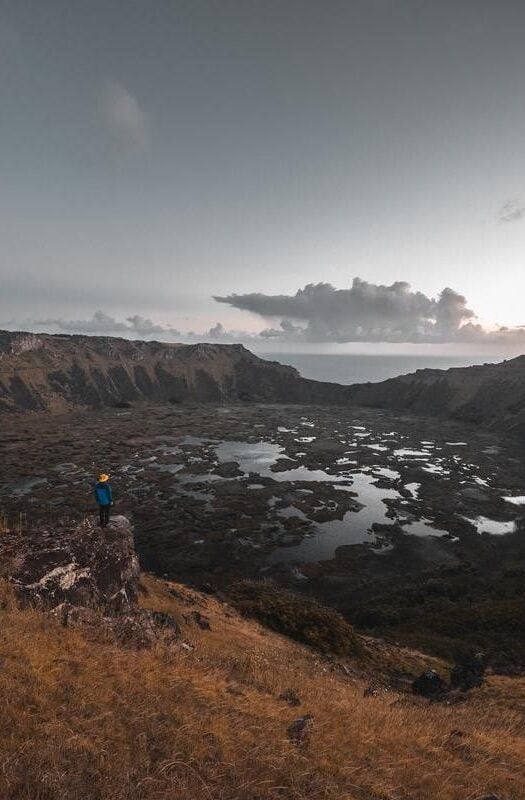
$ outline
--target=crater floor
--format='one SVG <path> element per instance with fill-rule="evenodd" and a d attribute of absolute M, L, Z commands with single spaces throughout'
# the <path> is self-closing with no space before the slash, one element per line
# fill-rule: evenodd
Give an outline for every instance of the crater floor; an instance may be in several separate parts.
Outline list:
<path fill-rule="evenodd" d="M 60 521 L 96 512 L 91 489 L 99 470 L 111 473 L 117 511 L 134 517 L 136 543 L 143 567 L 158 574 L 200 585 L 207 583 L 224 587 L 237 578 L 270 577 L 314 594 L 344 610 L 386 580 L 469 564 L 490 571 L 496 561 L 522 553 L 525 471 L 521 447 L 482 430 L 451 422 L 366 409 L 319 406 L 246 405 L 202 405 L 188 406 L 139 405 L 128 409 L 111 409 L 56 415 L 7 416 L 0 432 L 0 509 L 10 524 L 21 527 L 44 518 Z"/>
<path fill-rule="evenodd" d="M 433 540 L 436 551 L 448 552 L 445 545 L 486 533 L 497 537 L 517 530 L 525 498 L 525 471 L 515 447 L 483 431 L 433 419 L 403 417 L 377 411 L 321 407 L 255 406 L 200 406 L 181 409 L 155 406 L 54 416 L 10 417 L 0 435 L 3 457 L 0 466 L 0 504 L 12 518 L 22 514 L 29 518 L 84 514 L 93 508 L 91 489 L 98 470 L 110 471 L 118 509 L 136 514 L 138 546 L 159 572 L 168 570 L 174 552 L 204 569 L 208 551 L 224 544 L 224 552 L 238 560 L 243 550 L 252 551 L 248 562 L 264 570 L 275 564 L 297 565 L 334 559 L 340 547 L 366 546 L 368 552 L 386 559 L 399 542 L 422 537 Z"/>

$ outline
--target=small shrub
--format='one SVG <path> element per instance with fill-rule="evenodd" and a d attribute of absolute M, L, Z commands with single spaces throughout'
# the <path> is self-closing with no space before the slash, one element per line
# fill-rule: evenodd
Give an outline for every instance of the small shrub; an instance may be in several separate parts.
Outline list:
<path fill-rule="evenodd" d="M 268 627 L 291 638 L 311 646 L 324 653 L 333 653 L 339 655 L 354 655 L 360 650 L 359 641 L 351 625 L 337 612 L 318 603 L 311 598 L 299 596 L 268 583 L 249 581 L 243 581 L 234 585 L 229 594 L 229 599 L 244 616 L 256 618 Z"/>

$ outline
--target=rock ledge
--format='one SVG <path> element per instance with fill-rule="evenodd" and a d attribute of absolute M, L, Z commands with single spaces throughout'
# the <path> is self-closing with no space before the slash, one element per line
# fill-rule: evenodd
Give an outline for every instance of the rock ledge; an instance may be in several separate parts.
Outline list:
<path fill-rule="evenodd" d="M 159 640 L 170 643 L 181 635 L 179 627 L 174 619 L 157 619 L 155 613 L 144 611 L 138 605 L 140 566 L 135 552 L 132 526 L 125 516 L 115 516 L 106 528 L 99 528 L 89 518 L 74 527 L 39 528 L 24 534 L 5 533 L 0 540 L 0 561 L 7 566 L 7 576 L 21 604 L 51 612 L 64 625 L 87 626 L 101 628 L 110 633 L 119 643 L 137 647 L 147 647 Z"/>

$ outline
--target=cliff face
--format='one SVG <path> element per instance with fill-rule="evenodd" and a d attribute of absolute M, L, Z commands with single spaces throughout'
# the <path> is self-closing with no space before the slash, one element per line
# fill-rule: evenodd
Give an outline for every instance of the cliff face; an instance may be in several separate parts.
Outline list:
<path fill-rule="evenodd" d="M 375 384 L 365 384 L 348 387 L 347 401 L 359 405 L 420 414 L 449 417 L 495 430 L 516 434 L 521 438 L 525 438 L 525 355 L 500 363 L 445 370 L 425 369 Z"/>
<path fill-rule="evenodd" d="M 241 345 L 196 344 L 190 345 L 135 341 L 108 337 L 60 336 L 0 331 L 0 411 L 64 411 L 72 408 L 101 406 L 146 399 L 176 402 L 264 401 L 271 402 L 332 402 L 335 394 L 343 395 L 343 387 L 303 379 L 294 368 L 258 358 Z"/>
<path fill-rule="evenodd" d="M 241 345 L 201 344 L 191 345 L 136 341 L 107 337 L 51 335 L 0 331 L 0 411 L 65 411 L 76 408 L 94 408 L 131 401 L 148 400 L 176 402 L 226 402 L 246 401 L 276 403 L 326 403 L 366 406 L 420 414 L 450 417 L 525 438 L 525 355 L 502 363 L 445 370 L 422 370 L 382 382 L 344 386 L 305 379 L 292 367 L 260 359 Z"/>

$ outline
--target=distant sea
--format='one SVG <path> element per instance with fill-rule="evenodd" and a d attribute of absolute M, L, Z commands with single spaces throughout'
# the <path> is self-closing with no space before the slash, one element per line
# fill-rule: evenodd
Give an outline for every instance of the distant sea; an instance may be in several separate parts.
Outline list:
<path fill-rule="evenodd" d="M 465 355 L 467 356 L 396 355 L 337 354 L 257 353 L 260 357 L 290 365 L 298 369 L 302 376 L 308 378 L 345 384 L 380 381 L 425 368 L 444 369 L 501 361 L 504 357 Z"/>

